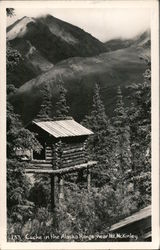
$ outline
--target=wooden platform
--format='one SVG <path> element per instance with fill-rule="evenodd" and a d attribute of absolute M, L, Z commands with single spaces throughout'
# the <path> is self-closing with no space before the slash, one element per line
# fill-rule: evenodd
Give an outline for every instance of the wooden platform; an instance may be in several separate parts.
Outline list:
<path fill-rule="evenodd" d="M 124 227 L 129 225 L 138 221 L 140 221 L 147 218 L 147 217 L 151 217 L 151 206 L 148 206 L 144 208 L 128 217 L 127 217 L 119 222 L 111 226 L 110 231 L 111 232 L 113 232 Z"/>
<path fill-rule="evenodd" d="M 111 226 L 110 231 L 110 233 L 114 233 L 115 234 L 119 233 L 123 235 L 124 234 L 129 234 L 136 235 L 138 236 L 138 240 L 140 239 L 144 241 L 151 241 L 152 237 L 151 218 L 151 206 L 148 206 L 144 208 L 128 217 L 127 217 L 115 224 Z M 117 241 L 132 241 L 132 239 L 125 239 L 121 238 L 123 239 L 117 239 Z"/>
<path fill-rule="evenodd" d="M 89 162 L 78 165 L 73 166 L 65 168 L 58 169 L 54 170 L 50 168 L 42 169 L 41 169 L 37 167 L 35 169 L 34 165 L 33 168 L 29 168 L 24 171 L 27 173 L 37 173 L 44 174 L 42 173 L 47 174 L 53 174 L 53 175 L 69 173 L 74 172 L 78 170 L 87 169 L 92 167 L 96 165 L 98 163 L 95 161 L 89 161 Z"/>

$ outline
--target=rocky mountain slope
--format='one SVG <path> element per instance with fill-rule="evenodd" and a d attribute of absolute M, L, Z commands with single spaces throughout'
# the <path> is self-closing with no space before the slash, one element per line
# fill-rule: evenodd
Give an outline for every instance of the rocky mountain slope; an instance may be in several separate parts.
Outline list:
<path fill-rule="evenodd" d="M 23 62 L 18 66 L 18 70 L 9 75 L 9 81 L 17 75 L 16 81 L 16 85 L 19 86 L 25 82 L 45 71 L 49 70 L 51 68 L 58 62 L 65 59 L 72 57 L 78 56 L 82 57 L 98 55 L 99 54 L 106 51 L 104 44 L 83 30 L 75 26 L 58 19 L 50 15 L 36 18 L 23 17 L 7 28 L 7 40 L 11 45 L 15 49 L 19 50 L 23 57 Z M 21 71 L 23 72 L 23 78 L 19 79 L 18 76 Z M 27 74 L 23 71 L 25 66 Z"/>
<path fill-rule="evenodd" d="M 16 96 L 9 97 L 18 112 L 22 115 L 24 123 L 26 123 L 35 117 L 39 110 L 41 101 L 40 90 L 41 87 L 46 81 L 49 86 L 52 97 L 53 105 L 57 99 L 57 86 L 59 82 L 63 82 L 65 87 L 68 91 L 67 95 L 68 103 L 71 108 L 71 114 L 76 120 L 80 121 L 90 112 L 91 108 L 93 92 L 95 82 L 99 82 L 101 87 L 101 94 L 106 108 L 106 112 L 110 117 L 114 108 L 117 88 L 120 85 L 127 104 L 128 100 L 126 96 L 130 94 L 126 87 L 134 82 L 143 81 L 143 76 L 146 66 L 145 61 L 141 58 L 150 56 L 150 32 L 146 31 L 135 38 L 124 46 L 122 46 L 122 41 L 116 40 L 117 47 L 114 47 L 112 41 L 110 41 L 110 47 L 112 44 L 112 49 L 104 48 L 106 45 L 82 30 L 74 26 L 50 16 L 33 19 L 29 19 L 23 18 L 8 28 L 8 39 L 14 48 L 17 48 L 23 55 L 25 59 L 10 76 L 14 83 L 20 87 Z M 24 76 L 27 71 L 28 80 Z M 19 23 L 21 24 L 19 28 L 16 27 Z M 28 74 L 31 69 L 33 74 Z M 106 50 L 109 52 L 104 52 Z"/>
<path fill-rule="evenodd" d="M 140 34 L 131 39 L 113 39 L 106 42 L 105 41 L 106 50 L 109 51 L 114 51 L 120 49 L 127 48 L 131 46 L 142 47 L 145 49 L 146 49 L 150 50 L 151 42 L 151 37 L 150 30 L 145 30 L 147 31 L 143 32 Z"/>
<path fill-rule="evenodd" d="M 130 93 L 124 88 L 134 82 L 139 82 L 143 80 L 143 74 L 146 66 L 143 60 L 140 59 L 141 49 L 133 48 L 128 48 L 106 53 L 103 53 L 98 56 L 85 58 L 78 57 L 72 58 L 62 61 L 55 65 L 55 67 L 33 79 L 27 82 L 19 88 L 18 93 L 13 99 L 18 112 L 22 115 L 24 121 L 27 122 L 34 118 L 39 109 L 40 103 L 40 87 L 46 82 L 48 83 L 53 99 L 53 104 L 57 99 L 57 85 L 60 81 L 64 82 L 65 87 L 68 91 L 67 98 L 71 107 L 71 114 L 78 120 L 82 120 L 85 114 L 89 112 L 91 108 L 93 90 L 95 82 L 99 82 L 102 90 L 102 97 L 104 101 L 107 113 L 110 114 L 114 108 L 117 86 L 121 86 L 124 96 L 126 96 Z"/>

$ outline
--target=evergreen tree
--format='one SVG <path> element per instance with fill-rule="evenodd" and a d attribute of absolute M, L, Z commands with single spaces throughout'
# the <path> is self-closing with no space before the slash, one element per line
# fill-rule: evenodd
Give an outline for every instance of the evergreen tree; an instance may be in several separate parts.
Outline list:
<path fill-rule="evenodd" d="M 59 94 L 60 94 L 58 102 L 56 103 L 55 112 L 55 116 L 52 115 L 53 111 L 53 107 L 51 101 L 51 97 L 47 83 L 42 87 L 41 91 L 43 99 L 41 106 L 40 112 L 38 114 L 36 118 L 36 120 L 41 121 L 46 121 L 54 119 L 54 120 L 61 119 L 65 119 L 68 113 L 69 109 L 69 108 L 66 103 L 66 92 L 65 88 L 61 85 L 59 85 Z M 31 191 L 31 195 L 30 198 L 35 200 L 37 206 L 43 206 L 47 204 L 49 199 L 50 189 L 50 177 L 42 175 L 39 175 L 35 177 L 35 182 L 33 187 Z M 59 154 L 62 149 L 62 146 L 60 142 L 57 145 L 58 152 L 55 152 L 59 155 L 56 161 L 57 166 L 60 164 L 61 160 Z"/>
<path fill-rule="evenodd" d="M 31 188 L 30 195 L 30 200 L 34 201 L 37 207 L 38 206 L 45 206 L 49 203 L 50 189 L 50 178 L 49 176 L 41 175 L 36 175 L 35 177 L 35 181 L 33 187 Z M 45 82 L 41 88 L 40 91 L 42 99 L 42 103 L 41 104 L 39 113 L 37 115 L 35 120 L 38 121 L 48 121 L 52 120 L 53 104 L 52 106 L 51 98 L 51 94 L 49 90 L 49 82 Z"/>
<path fill-rule="evenodd" d="M 28 200 L 29 191 L 30 183 L 25 173 L 25 170 L 29 163 L 21 160 L 22 156 L 27 155 L 30 150 L 34 150 L 38 153 L 41 149 L 41 146 L 37 140 L 36 141 L 35 135 L 28 130 L 23 128 L 19 115 L 15 114 L 13 106 L 8 102 L 7 105 L 7 205 L 9 218 L 15 221 L 19 220 L 21 221 L 31 215 L 31 211 L 33 210 L 33 205 Z"/>
<path fill-rule="evenodd" d="M 68 116 L 69 112 L 69 107 L 67 105 L 66 98 L 66 94 L 67 92 L 65 88 L 61 85 L 59 85 L 59 99 L 56 104 L 56 117 L 54 117 L 60 119 L 64 119 Z"/>
<path fill-rule="evenodd" d="M 134 175 L 133 179 L 135 187 L 141 194 L 141 201 L 143 205 L 148 205 L 151 201 L 151 76 L 150 61 L 148 61 L 146 70 L 144 74 L 144 83 L 132 84 L 130 88 L 133 94 L 129 97 L 132 98 L 132 104 L 128 110 L 128 115 L 130 124 L 131 132 L 131 141 L 132 159 Z"/>
<path fill-rule="evenodd" d="M 15 15 L 15 12 L 14 8 L 6 8 L 6 11 L 7 17 L 11 17 Z"/>
<path fill-rule="evenodd" d="M 12 48 L 9 42 L 7 42 L 6 51 L 6 57 L 7 71 L 7 75 L 8 75 L 8 71 L 10 71 L 11 72 L 22 59 L 22 56 L 18 50 Z M 8 17 L 12 18 L 15 14 L 15 12 L 14 8 L 6 8 L 6 13 L 7 17 Z M 8 77 L 7 78 L 7 85 L 8 83 Z M 9 84 L 11 84 L 10 82 Z"/>
<path fill-rule="evenodd" d="M 120 87 L 119 86 L 117 93 L 117 100 L 116 107 L 114 111 L 114 116 L 112 119 L 114 130 L 114 135 L 113 139 L 114 147 L 112 152 L 112 156 L 111 160 L 112 162 L 110 171 L 112 184 L 116 189 L 119 188 L 123 191 L 124 191 L 124 186 L 125 188 L 130 184 L 131 180 L 132 168 L 131 162 L 131 158 L 130 137 L 130 129 L 127 120 L 127 116 L 125 111 L 124 104 L 122 99 L 122 95 Z"/>
<path fill-rule="evenodd" d="M 94 92 L 92 110 L 90 115 L 85 117 L 83 124 L 94 132 L 94 135 L 89 137 L 86 148 L 88 148 L 89 158 L 98 162 L 97 167 L 92 171 L 92 175 L 95 180 L 94 179 L 96 185 L 104 185 L 109 179 L 108 173 L 108 169 L 110 158 L 110 154 L 112 146 L 111 138 L 112 130 L 109 119 L 106 115 L 104 106 L 100 96 L 100 88 L 98 84 L 97 85 L 96 83 Z"/>
<path fill-rule="evenodd" d="M 36 119 L 41 121 L 41 120 L 45 121 L 46 120 L 51 120 L 52 114 L 52 110 L 51 95 L 49 91 L 49 87 L 47 83 L 45 83 L 42 87 L 40 91 L 41 93 L 42 98 L 42 102 L 39 113 L 37 115 Z"/>
<path fill-rule="evenodd" d="M 13 71 L 16 66 L 20 61 L 22 58 L 21 54 L 20 53 L 20 52 L 15 49 L 12 48 L 10 44 L 11 43 L 7 43 L 6 57 L 7 69 L 8 70 L 11 72 L 12 71 Z"/>
<path fill-rule="evenodd" d="M 15 113 L 13 105 L 10 102 L 8 96 L 16 93 L 16 89 L 13 84 L 8 84 L 7 87 L 7 211 L 9 220 L 17 221 L 21 221 L 25 218 L 30 217 L 33 208 L 33 204 L 32 204 L 27 200 L 30 183 L 25 173 L 25 169 L 29 163 L 21 161 L 21 157 L 26 151 L 30 150 L 34 150 L 38 152 L 41 150 L 41 146 L 35 137 L 34 133 L 32 133 L 28 130 L 23 127 L 19 115 Z M 7 72 L 12 71 L 18 64 L 21 57 L 20 53 L 18 51 L 14 50 L 7 44 Z"/>

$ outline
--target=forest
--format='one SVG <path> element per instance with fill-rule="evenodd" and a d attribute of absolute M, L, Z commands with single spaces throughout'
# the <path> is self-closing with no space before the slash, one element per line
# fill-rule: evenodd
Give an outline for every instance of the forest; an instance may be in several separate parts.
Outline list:
<path fill-rule="evenodd" d="M 91 112 L 85 116 L 81 124 L 95 133 L 87 139 L 87 147 L 88 158 L 97 162 L 97 166 L 91 170 L 91 187 L 89 193 L 87 190 L 86 181 L 82 179 L 77 182 L 74 175 L 66 176 L 64 198 L 60 205 L 53 212 L 51 208 L 50 198 L 51 194 L 50 181 L 50 176 L 39 174 L 34 174 L 34 181 L 24 172 L 30 163 L 22 161 L 18 155 L 16 149 L 27 150 L 33 150 L 40 154 L 43 147 L 37 139 L 36 134 L 30 131 L 24 126 L 20 115 L 15 112 L 14 107 L 10 101 L 10 96 L 16 93 L 17 90 L 13 82 L 7 81 L 7 235 L 8 241 L 15 242 L 31 242 L 82 241 L 108 241 L 102 237 L 109 232 L 111 225 L 141 209 L 151 204 L 151 64 L 149 59 L 144 58 L 146 65 L 146 69 L 143 75 L 143 81 L 139 83 L 128 83 L 128 87 L 133 95 L 127 96 L 129 101 L 127 105 L 124 102 L 123 93 L 118 86 L 114 113 L 108 118 L 101 95 L 102 92 L 99 81 L 94 83 L 94 89 Z M 46 80 L 40 90 L 42 95 L 41 108 L 35 119 L 56 119 L 57 116 L 65 119 L 71 114 L 67 102 L 67 92 L 62 81 L 59 84 L 59 99 L 53 109 L 52 105 L 49 87 Z M 7 42 L 7 72 L 14 70 L 21 61 L 23 56 Z M 8 10 L 8 15 L 12 15 L 12 10 Z"/>

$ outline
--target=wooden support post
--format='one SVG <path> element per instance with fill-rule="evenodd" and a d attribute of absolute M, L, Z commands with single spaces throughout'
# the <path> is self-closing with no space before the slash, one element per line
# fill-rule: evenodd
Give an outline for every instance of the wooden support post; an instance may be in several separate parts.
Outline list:
<path fill-rule="evenodd" d="M 91 182 L 91 173 L 89 167 L 87 170 L 87 186 L 88 192 L 90 192 Z"/>
<path fill-rule="evenodd" d="M 56 205 L 57 201 L 57 197 L 55 196 L 57 196 L 56 192 L 56 188 L 57 176 L 52 174 L 51 175 L 51 208 L 53 212 L 54 210 L 55 209 L 57 204 Z"/>
<path fill-rule="evenodd" d="M 60 174 L 58 182 L 59 186 L 59 204 L 64 198 L 64 192 L 63 188 L 64 184 L 63 182 L 64 182 L 62 174 L 61 176 Z"/>
<path fill-rule="evenodd" d="M 81 183 L 83 179 L 83 170 L 79 170 L 78 172 L 77 179 L 77 183 Z"/>

